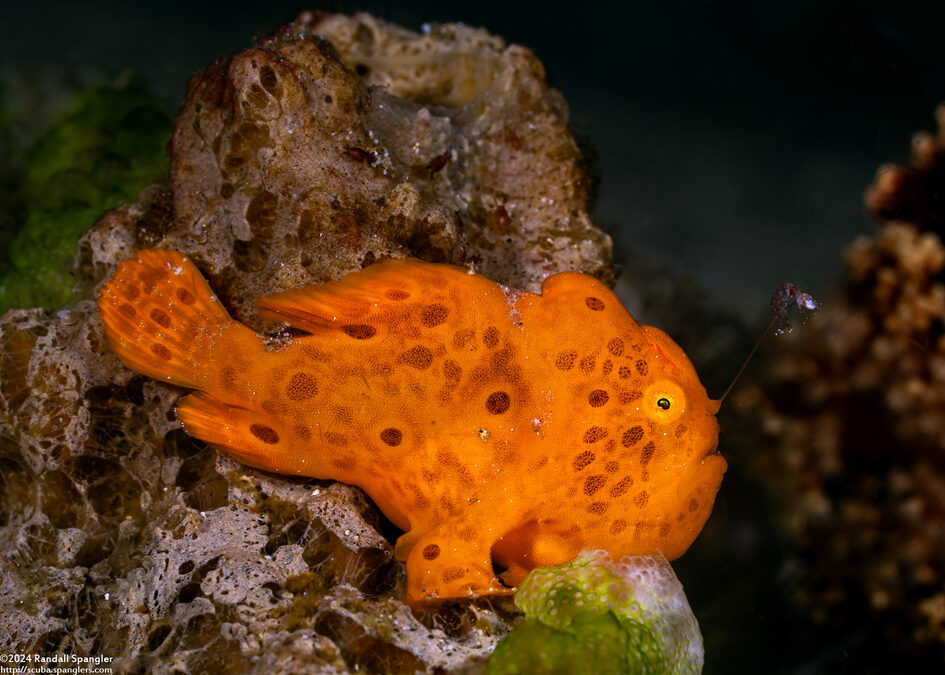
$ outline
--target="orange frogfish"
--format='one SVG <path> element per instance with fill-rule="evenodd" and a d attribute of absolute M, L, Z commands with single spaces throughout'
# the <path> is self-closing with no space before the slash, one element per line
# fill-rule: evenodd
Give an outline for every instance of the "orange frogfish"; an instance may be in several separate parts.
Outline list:
<path fill-rule="evenodd" d="M 685 353 L 662 330 L 637 324 L 610 290 L 590 276 L 564 272 L 545 279 L 540 295 L 511 290 L 465 268 L 410 259 L 377 263 L 337 281 L 260 298 L 256 304 L 261 317 L 287 323 L 308 333 L 275 350 L 248 327 L 231 319 L 191 260 L 171 250 L 149 250 L 125 261 L 100 291 L 98 302 L 109 344 L 129 369 L 193 391 L 179 401 L 176 412 L 188 434 L 219 447 L 250 466 L 275 472 L 342 481 L 363 488 L 403 534 L 396 542 L 395 555 L 406 562 L 408 604 L 508 592 L 534 567 L 566 563 L 585 548 L 604 549 L 617 556 L 661 551 L 669 560 L 680 556 L 693 542 L 710 514 L 727 463 L 717 452 L 717 402 L 709 399 Z"/>

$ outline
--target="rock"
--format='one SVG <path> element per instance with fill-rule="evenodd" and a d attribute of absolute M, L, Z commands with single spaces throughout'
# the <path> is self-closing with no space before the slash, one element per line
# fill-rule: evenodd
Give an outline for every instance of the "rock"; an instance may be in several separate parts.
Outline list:
<path fill-rule="evenodd" d="M 592 224 L 586 209 L 589 183 L 578 149 L 567 128 L 567 107 L 559 93 L 545 86 L 543 68 L 531 52 L 476 29 L 447 24 L 420 36 L 365 15 L 305 15 L 252 48 L 222 60 L 193 79 L 171 143 L 172 215 L 160 232 L 161 245 L 181 250 L 196 260 L 218 294 L 235 310 L 234 317 L 258 327 L 253 304 L 257 296 L 338 278 L 375 261 L 412 255 L 432 261 L 473 264 L 485 275 L 508 286 L 537 292 L 544 277 L 563 270 L 585 271 L 611 283 L 610 239 Z M 87 234 L 82 249 L 98 252 L 91 278 L 100 282 L 121 258 L 106 261 L 100 253 L 116 235 L 107 220 Z"/>
<path fill-rule="evenodd" d="M 414 614 L 402 604 L 404 572 L 383 532 L 392 532 L 360 490 L 345 485 L 272 475 L 244 467 L 183 433 L 173 413 L 181 390 L 133 375 L 107 348 L 96 308 L 88 298 L 55 315 L 42 309 L 10 311 L 0 319 L 0 542 L 0 615 L 0 646 L 8 652 L 115 656 L 114 672 L 296 672 L 304 668 L 334 672 L 361 669 L 401 672 L 476 669 L 518 615 L 507 600 L 455 603 Z M 379 260 L 407 256 L 472 265 L 507 286 L 537 290 L 544 276 L 575 268 L 612 282 L 609 238 L 592 225 L 587 213 L 587 176 L 568 128 L 566 107 L 560 95 L 546 86 L 541 65 L 529 51 L 467 26 L 444 25 L 418 35 L 367 16 L 305 15 L 258 45 L 218 62 L 193 79 L 171 143 L 171 180 L 148 189 L 137 203 L 108 212 L 82 237 L 75 268 L 84 297 L 137 249 L 159 246 L 178 249 L 194 257 L 233 316 L 276 334 L 256 317 L 252 304 L 259 295 L 330 280 Z"/>

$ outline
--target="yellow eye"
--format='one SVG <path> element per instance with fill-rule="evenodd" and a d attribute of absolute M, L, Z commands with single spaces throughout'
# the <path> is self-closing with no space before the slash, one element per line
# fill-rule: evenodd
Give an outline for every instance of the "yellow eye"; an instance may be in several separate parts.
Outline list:
<path fill-rule="evenodd" d="M 644 413 L 652 420 L 662 424 L 673 422 L 685 412 L 687 400 L 681 387 L 669 380 L 655 383 L 647 388 L 642 400 Z"/>

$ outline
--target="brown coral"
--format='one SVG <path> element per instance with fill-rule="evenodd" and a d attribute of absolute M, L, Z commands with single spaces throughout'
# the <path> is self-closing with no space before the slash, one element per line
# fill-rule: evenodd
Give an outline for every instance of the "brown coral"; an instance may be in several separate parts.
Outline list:
<path fill-rule="evenodd" d="M 771 363 L 761 409 L 765 433 L 778 452 L 760 455 L 765 475 L 774 481 L 782 500 L 785 522 L 796 540 L 800 595 L 821 620 L 865 627 L 863 636 L 877 630 L 875 644 L 883 646 L 882 655 L 864 645 L 862 651 L 882 660 L 896 654 L 921 652 L 916 643 L 945 654 L 945 622 L 943 616 L 945 577 L 945 270 L 945 246 L 933 230 L 941 228 L 938 219 L 926 210 L 945 187 L 945 175 L 938 169 L 945 137 L 920 137 L 919 154 L 910 168 L 881 169 L 867 201 L 880 219 L 890 213 L 910 214 L 914 222 L 885 221 L 877 235 L 856 240 L 847 253 L 848 280 L 842 292 L 806 330 L 792 334 L 789 348 Z M 740 394 L 743 404 L 763 395 L 757 388 Z"/>
<path fill-rule="evenodd" d="M 54 315 L 42 310 L 12 311 L 0 319 L 0 523 L 3 544 L 0 548 L 0 644 L 4 651 L 116 656 L 116 671 L 342 671 L 357 668 L 395 672 L 458 668 L 481 661 L 508 627 L 508 616 L 492 605 L 447 606 L 418 618 L 401 604 L 404 570 L 394 559 L 376 512 L 357 489 L 272 476 L 236 464 L 182 433 L 172 411 L 180 390 L 132 376 L 107 349 L 91 300 Z M 610 280 L 610 239 L 592 225 L 586 212 L 587 182 L 559 94 L 545 85 L 541 66 L 531 53 L 479 30 L 449 24 L 418 35 L 365 16 L 305 16 L 260 44 L 223 60 L 194 78 L 173 139 L 171 183 L 150 188 L 139 203 L 108 212 L 82 239 L 76 269 L 87 293 L 137 249 L 159 245 L 182 250 L 197 260 L 232 313 L 262 329 L 252 305 L 258 295 L 335 278 L 379 259 L 410 256 L 470 264 L 507 285 L 535 290 L 545 275 L 576 268 Z"/>
<path fill-rule="evenodd" d="M 888 164 L 880 168 L 873 184 L 866 193 L 866 205 L 872 213 L 886 221 L 895 220 L 914 223 L 925 229 L 933 231 L 941 236 L 945 235 L 945 211 L 942 207 L 942 201 L 945 197 L 945 103 L 935 110 L 939 128 L 937 133 L 920 132 L 913 137 L 911 162 L 906 166 Z"/>

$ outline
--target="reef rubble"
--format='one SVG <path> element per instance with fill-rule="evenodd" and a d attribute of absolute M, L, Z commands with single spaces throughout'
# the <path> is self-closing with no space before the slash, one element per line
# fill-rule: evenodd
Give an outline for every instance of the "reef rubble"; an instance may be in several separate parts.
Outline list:
<path fill-rule="evenodd" d="M 759 472 L 778 495 L 783 523 L 793 545 L 787 567 L 797 597 L 824 627 L 844 626 L 841 639 L 856 641 L 849 650 L 857 661 L 844 663 L 844 668 L 897 669 L 904 661 L 927 658 L 939 663 L 945 652 L 945 329 L 945 252 L 939 200 L 945 189 L 945 108 L 939 109 L 939 134 L 918 134 L 909 166 L 883 166 L 866 195 L 867 206 L 879 223 L 877 233 L 853 241 L 846 254 L 847 278 L 838 295 L 825 303 L 825 309 L 803 329 L 785 337 L 780 354 L 769 359 L 761 384 L 736 393 L 737 405 L 760 412 L 763 445 L 771 450 L 757 455 Z"/>
<path fill-rule="evenodd" d="M 257 296 L 338 278 L 378 260 L 410 256 L 476 266 L 483 274 L 510 286 L 536 291 L 544 277 L 562 270 L 580 270 L 612 283 L 609 237 L 594 226 L 588 214 L 589 177 L 567 125 L 567 107 L 560 94 L 546 85 L 542 66 L 531 52 L 478 29 L 448 23 L 417 34 L 370 17 L 307 13 L 252 47 L 219 61 L 191 80 L 171 143 L 170 180 L 145 189 L 139 201 L 108 212 L 81 238 L 75 265 L 77 299 L 64 310 L 16 309 L 0 318 L 0 611 L 0 647 L 7 652 L 114 656 L 113 672 L 345 672 L 358 669 L 389 672 L 439 672 L 478 668 L 517 615 L 508 599 L 452 604 L 414 614 L 401 602 L 405 573 L 383 533 L 391 527 L 357 488 L 277 476 L 247 468 L 184 434 L 173 413 L 180 390 L 136 375 L 122 366 L 106 345 L 91 294 L 122 260 L 142 248 L 162 246 L 183 251 L 195 260 L 234 317 L 280 340 L 283 328 L 262 323 L 252 305 Z"/>

